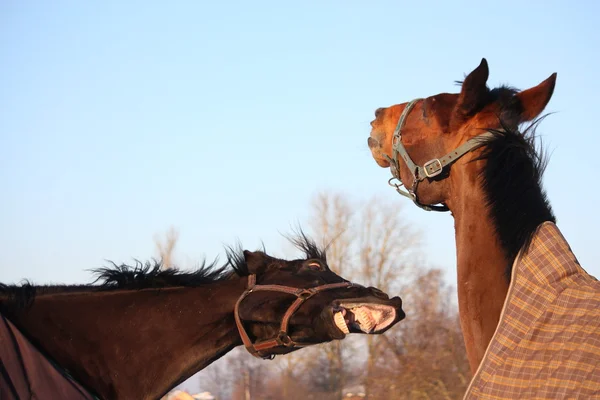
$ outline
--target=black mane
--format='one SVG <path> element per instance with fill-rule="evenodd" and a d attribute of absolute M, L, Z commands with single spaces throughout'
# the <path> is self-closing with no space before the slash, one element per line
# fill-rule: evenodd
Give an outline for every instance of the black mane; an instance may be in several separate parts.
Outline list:
<path fill-rule="evenodd" d="M 545 221 L 557 222 L 542 185 L 542 176 L 547 164 L 547 154 L 542 146 L 537 146 L 536 128 L 545 116 L 536 119 L 527 127 L 521 131 L 519 121 L 524 108 L 516 94 L 520 91 L 506 84 L 490 90 L 486 85 L 487 92 L 476 113 L 493 103 L 497 103 L 500 110 L 497 115 L 500 129 L 481 128 L 494 134 L 492 138 L 484 140 L 483 154 L 474 160 L 486 160 L 486 166 L 481 170 L 482 186 L 485 193 L 490 214 L 503 249 L 508 262 L 506 269 L 506 278 L 510 280 L 514 260 L 521 249 L 527 250 L 537 227 Z M 464 81 L 456 81 L 461 86 Z"/>
<path fill-rule="evenodd" d="M 500 99 L 502 110 L 499 116 L 501 130 L 488 130 L 495 135 L 486 140 L 482 155 L 478 159 L 487 160 L 486 165 L 480 173 L 482 180 L 482 186 L 487 198 L 487 204 L 508 263 L 505 276 L 510 280 L 513 262 L 520 250 L 526 251 L 538 226 L 545 221 L 557 222 L 545 191 L 542 187 L 542 176 L 547 164 L 547 154 L 541 145 L 537 148 L 536 127 L 545 116 L 534 121 L 521 132 L 517 125 L 517 113 L 521 111 L 514 102 L 514 96 L 506 96 L 506 91 Z M 512 89 L 500 88 L 499 92 Z"/>
<path fill-rule="evenodd" d="M 287 238 L 295 247 L 304 252 L 306 259 L 318 259 L 327 264 L 326 253 L 327 250 L 335 238 L 331 240 L 331 242 L 323 248 L 321 248 L 299 228 L 294 236 L 288 236 Z"/>
<path fill-rule="evenodd" d="M 178 287 L 195 287 L 227 279 L 233 275 L 248 276 L 247 266 L 241 263 L 231 264 L 231 258 L 228 257 L 228 262 L 221 266 L 217 266 L 217 260 L 207 265 L 205 260 L 201 266 L 192 271 L 183 271 L 177 268 L 163 268 L 162 263 L 156 260 L 149 262 L 142 263 L 138 261 L 132 266 L 125 264 L 117 265 L 113 263 L 111 267 L 98 268 L 91 271 L 97 276 L 96 282 L 100 282 L 99 288 L 103 290 L 120 289 L 136 289 Z"/>
<path fill-rule="evenodd" d="M 96 277 L 95 281 L 90 284 L 78 285 L 54 285 L 36 286 L 27 281 L 21 285 L 8 285 L 0 283 L 0 311 L 8 308 L 21 308 L 31 305 L 36 295 L 58 293 L 127 290 L 153 289 L 173 287 L 196 287 L 229 279 L 234 276 L 244 277 L 250 275 L 244 256 L 242 247 L 238 244 L 237 248 L 226 247 L 227 262 L 217 267 L 217 260 L 210 263 L 203 262 L 201 266 L 192 271 L 183 271 L 177 268 L 164 269 L 161 262 L 156 260 L 143 263 L 138 261 L 133 266 L 125 264 L 118 265 L 112 262 L 111 266 L 91 270 Z M 297 235 L 288 238 L 296 247 L 304 252 L 306 258 L 317 258 L 326 263 L 325 251 L 321 249 L 301 231 Z"/>

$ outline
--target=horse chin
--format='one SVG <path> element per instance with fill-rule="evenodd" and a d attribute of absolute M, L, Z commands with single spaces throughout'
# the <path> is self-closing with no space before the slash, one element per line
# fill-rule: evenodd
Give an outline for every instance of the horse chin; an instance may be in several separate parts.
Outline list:
<path fill-rule="evenodd" d="M 390 167 L 390 162 L 378 155 L 373 154 L 373 157 L 376 162 L 379 166 L 383 168 L 387 168 Z"/>

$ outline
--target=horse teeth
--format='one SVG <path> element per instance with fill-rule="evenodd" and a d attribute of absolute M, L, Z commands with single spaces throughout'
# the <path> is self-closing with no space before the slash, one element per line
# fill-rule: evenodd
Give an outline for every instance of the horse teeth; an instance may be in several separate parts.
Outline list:
<path fill-rule="evenodd" d="M 350 332 L 345 320 L 344 316 L 342 312 L 336 312 L 334 315 L 334 321 L 336 326 L 345 334 L 349 334 Z"/>
<path fill-rule="evenodd" d="M 355 313 L 356 319 L 359 324 L 361 328 L 364 332 L 370 332 L 374 328 L 376 324 L 372 317 L 369 313 L 362 309 L 358 309 Z"/>

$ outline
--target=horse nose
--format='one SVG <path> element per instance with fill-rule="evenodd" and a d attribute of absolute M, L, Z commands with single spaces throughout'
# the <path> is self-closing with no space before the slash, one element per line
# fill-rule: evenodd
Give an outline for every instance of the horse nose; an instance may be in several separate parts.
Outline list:
<path fill-rule="evenodd" d="M 371 150 L 372 149 L 380 147 L 379 144 L 379 142 L 375 139 L 371 137 L 369 137 L 368 140 L 368 146 Z"/>
<path fill-rule="evenodd" d="M 387 300 L 389 300 L 389 296 L 385 293 L 379 289 L 374 287 L 369 287 L 369 289 L 375 297 L 381 298 Z"/>

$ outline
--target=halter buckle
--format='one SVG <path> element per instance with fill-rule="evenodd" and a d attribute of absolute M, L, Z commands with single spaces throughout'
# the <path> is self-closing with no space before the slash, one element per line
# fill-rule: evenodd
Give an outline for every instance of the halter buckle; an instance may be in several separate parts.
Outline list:
<path fill-rule="evenodd" d="M 427 178 L 431 178 L 440 175 L 443 170 L 443 166 L 440 160 L 436 158 L 426 162 L 423 166 L 423 170 Z"/>
<path fill-rule="evenodd" d="M 282 345 L 286 347 L 293 347 L 294 343 L 290 336 L 285 332 L 284 331 L 280 331 L 277 337 L 277 341 Z"/>
<path fill-rule="evenodd" d="M 306 300 L 316 294 L 316 291 L 315 291 L 311 288 L 307 289 L 302 289 L 298 291 L 297 297 L 303 300 Z"/>

